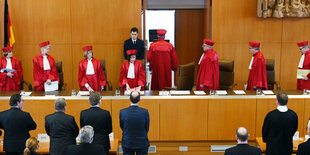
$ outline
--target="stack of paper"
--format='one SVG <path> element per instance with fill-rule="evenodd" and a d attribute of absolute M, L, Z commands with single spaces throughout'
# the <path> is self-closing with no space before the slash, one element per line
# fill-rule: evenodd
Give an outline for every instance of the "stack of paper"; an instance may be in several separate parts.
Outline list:
<path fill-rule="evenodd" d="M 194 94 L 197 95 L 205 95 L 207 94 L 203 91 L 194 91 Z"/>
<path fill-rule="evenodd" d="M 171 90 L 170 93 L 172 95 L 190 95 L 190 91 L 181 91 Z"/>
<path fill-rule="evenodd" d="M 124 93 L 124 95 L 129 96 L 131 92 L 132 91 L 127 91 L 127 89 Z M 140 91 L 140 93 L 139 91 L 140 95 L 144 95 L 144 91 Z"/>
<path fill-rule="evenodd" d="M 45 91 L 57 91 L 58 89 L 58 81 L 52 81 L 50 85 L 48 85 L 45 81 L 44 85 Z"/>
<path fill-rule="evenodd" d="M 234 93 L 238 95 L 246 94 L 245 91 L 241 90 L 234 90 Z"/>
<path fill-rule="evenodd" d="M 32 92 L 21 92 L 20 95 L 25 96 L 30 96 Z"/>
<path fill-rule="evenodd" d="M 262 90 L 263 94 L 268 95 L 273 95 L 274 93 L 270 90 Z"/>
<path fill-rule="evenodd" d="M 227 95 L 227 91 L 223 90 L 216 90 L 216 94 L 219 95 Z"/>
<path fill-rule="evenodd" d="M 90 95 L 90 92 L 88 91 L 79 91 L 78 94 L 78 96 L 86 96 Z"/>

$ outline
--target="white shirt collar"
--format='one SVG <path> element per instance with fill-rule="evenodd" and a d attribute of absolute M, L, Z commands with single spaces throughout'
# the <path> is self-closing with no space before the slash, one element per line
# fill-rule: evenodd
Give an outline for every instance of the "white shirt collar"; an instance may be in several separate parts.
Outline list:
<path fill-rule="evenodd" d="M 47 58 L 47 55 L 42 55 L 43 57 L 43 66 L 44 70 L 50 70 L 51 69 L 50 66 L 49 62 Z"/>
<path fill-rule="evenodd" d="M 249 66 L 249 70 L 253 69 L 252 68 L 252 64 L 254 59 L 254 56 L 252 56 L 251 61 Z"/>
<path fill-rule="evenodd" d="M 94 67 L 93 66 L 92 59 L 88 60 L 87 58 L 88 62 L 86 70 L 86 75 L 93 75 L 94 73 Z"/>
<path fill-rule="evenodd" d="M 136 78 L 135 77 L 135 70 L 134 63 L 131 63 L 131 61 L 128 69 L 127 78 L 132 79 Z"/>
<path fill-rule="evenodd" d="M 132 104 L 131 102 L 131 106 L 140 106 L 137 104 Z"/>
<path fill-rule="evenodd" d="M 302 55 L 299 62 L 298 68 L 303 68 L 304 58 L 305 60 L 305 54 L 302 54 Z"/>
<path fill-rule="evenodd" d="M 7 62 L 6 69 L 12 69 L 12 67 L 11 58 L 6 58 Z"/>
<path fill-rule="evenodd" d="M 93 107 L 100 107 L 100 105 L 92 105 L 94 106 L 90 106 Z"/>
<path fill-rule="evenodd" d="M 287 112 L 288 110 L 287 106 L 282 106 L 280 105 L 276 108 L 281 112 Z"/>

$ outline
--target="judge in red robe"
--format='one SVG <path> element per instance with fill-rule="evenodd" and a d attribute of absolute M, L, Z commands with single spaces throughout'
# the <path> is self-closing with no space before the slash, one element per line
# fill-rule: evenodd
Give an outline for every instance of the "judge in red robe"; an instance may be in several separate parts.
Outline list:
<path fill-rule="evenodd" d="M 142 63 L 136 59 L 137 50 L 127 50 L 126 53 L 128 57 L 128 60 L 124 62 L 123 61 L 122 67 L 120 72 L 119 85 L 123 90 L 134 91 L 134 90 L 137 91 L 144 90 L 145 82 L 145 71 Z"/>
<path fill-rule="evenodd" d="M 20 63 L 18 58 L 14 57 L 13 56 L 13 48 L 11 47 L 6 47 L 4 48 L 3 49 L 4 55 L 5 56 L 0 59 L 0 90 L 3 91 L 18 91 L 21 89 L 20 86 L 23 73 L 23 69 Z"/>
<path fill-rule="evenodd" d="M 159 40 L 151 44 L 147 55 L 147 60 L 149 63 L 149 70 L 152 71 L 151 86 L 151 90 L 161 90 L 165 88 L 166 87 L 172 87 L 171 78 L 171 70 L 176 71 L 178 66 L 178 60 L 176 52 L 172 44 L 164 40 L 166 32 L 167 31 L 162 29 L 157 31 Z"/>
<path fill-rule="evenodd" d="M 44 91 L 44 84 L 45 82 L 50 85 L 52 81 L 58 81 L 59 83 L 59 76 L 56 66 L 54 58 L 50 55 L 48 53 L 50 50 L 50 42 L 48 41 L 44 42 L 43 42 L 39 45 L 41 49 L 41 53 L 34 58 L 33 61 L 33 74 L 35 91 Z"/>
<path fill-rule="evenodd" d="M 106 86 L 106 79 L 103 70 L 102 66 L 99 60 L 93 58 L 93 55 L 92 46 L 86 46 L 82 48 L 84 52 L 84 55 L 85 59 L 79 62 L 79 66 L 78 81 L 80 89 L 84 91 L 100 91 L 104 89 L 104 86 Z"/>
<path fill-rule="evenodd" d="M 308 43 L 308 41 L 304 41 L 304 42 L 297 43 L 297 44 L 302 55 L 302 56 L 299 63 L 298 68 L 299 69 L 303 69 L 310 70 L 310 51 Z M 299 90 L 306 89 L 310 89 L 310 73 L 309 73 L 301 79 L 297 79 L 297 89 Z"/>
<path fill-rule="evenodd" d="M 218 90 L 219 88 L 219 69 L 218 56 L 216 52 L 213 49 L 214 42 L 210 40 L 204 39 L 202 47 L 203 47 L 204 52 L 200 59 L 199 64 L 198 62 L 199 67 L 197 76 L 196 85 L 196 89 L 199 90 Z"/>
<path fill-rule="evenodd" d="M 260 51 L 260 43 L 256 42 L 250 42 L 249 44 L 250 48 L 249 49 L 253 56 L 251 60 L 251 62 L 249 66 L 250 71 L 247 86 L 247 90 L 254 90 L 258 89 L 267 90 L 268 88 L 267 79 L 266 68 L 266 64 L 265 59 L 263 55 Z"/>

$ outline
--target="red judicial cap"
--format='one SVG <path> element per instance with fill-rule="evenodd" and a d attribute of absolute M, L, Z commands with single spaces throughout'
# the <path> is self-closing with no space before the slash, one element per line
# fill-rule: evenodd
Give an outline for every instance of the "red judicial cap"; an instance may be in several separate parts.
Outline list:
<path fill-rule="evenodd" d="M 307 46 L 308 45 L 308 41 L 305 41 L 297 43 L 297 46 L 300 47 Z"/>
<path fill-rule="evenodd" d="M 127 55 L 136 55 L 137 54 L 137 50 L 128 50 L 126 51 Z"/>
<path fill-rule="evenodd" d="M 40 48 L 44 47 L 45 46 L 50 45 L 50 42 L 48 41 L 44 41 L 46 42 L 43 42 L 39 44 Z"/>
<path fill-rule="evenodd" d="M 82 48 L 83 51 L 87 51 L 92 50 L 92 46 L 86 46 Z"/>
<path fill-rule="evenodd" d="M 5 52 L 12 51 L 13 49 L 14 48 L 7 46 L 9 47 L 6 47 L 2 49 L 4 53 Z"/>
<path fill-rule="evenodd" d="M 158 36 L 165 36 L 165 35 L 167 31 L 163 29 L 158 29 L 157 32 Z"/>
<path fill-rule="evenodd" d="M 214 41 L 208 39 L 204 39 L 203 42 L 205 44 L 210 45 L 208 46 L 213 46 L 214 45 Z"/>
<path fill-rule="evenodd" d="M 252 47 L 260 47 L 260 43 L 258 42 L 249 42 L 249 46 Z"/>

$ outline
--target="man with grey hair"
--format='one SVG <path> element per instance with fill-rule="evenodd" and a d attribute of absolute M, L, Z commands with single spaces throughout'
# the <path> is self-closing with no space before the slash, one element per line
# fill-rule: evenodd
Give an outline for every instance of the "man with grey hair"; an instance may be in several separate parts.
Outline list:
<path fill-rule="evenodd" d="M 307 141 L 299 145 L 298 148 L 297 155 L 309 155 L 310 153 L 310 138 L 307 140 Z M 309 119 L 307 126 L 307 134 L 310 136 L 310 121 Z"/>
<path fill-rule="evenodd" d="M 299 62 L 298 69 L 304 69 L 309 70 L 310 68 L 310 51 L 308 43 L 308 41 L 303 41 L 305 42 L 301 42 L 297 43 L 297 47 L 298 46 L 300 51 L 302 55 L 300 60 Z M 310 89 L 310 74 L 306 74 L 308 75 L 304 75 L 303 79 L 297 79 L 297 89 L 299 90 L 306 89 Z"/>
<path fill-rule="evenodd" d="M 261 155 L 262 153 L 260 149 L 249 145 L 248 143 L 248 139 L 249 135 L 247 129 L 244 127 L 239 127 L 236 132 L 236 137 L 238 144 L 237 146 L 230 148 L 225 150 L 225 154 L 223 155 Z"/>
<path fill-rule="evenodd" d="M 139 106 L 140 97 L 140 93 L 136 91 L 132 91 L 130 95 L 131 106 L 128 108 L 122 109 L 119 116 L 120 122 L 120 126 L 123 132 L 122 138 L 122 142 L 123 154 L 126 155 L 132 155 L 136 153 L 138 155 L 146 155 L 148 151 L 149 143 L 148 136 L 147 136 L 149 129 L 149 114 L 147 109 L 141 108 Z"/>
<path fill-rule="evenodd" d="M 50 154 L 53 155 L 64 155 L 66 150 L 66 146 L 74 144 L 76 143 L 75 139 L 78 135 L 79 131 L 78 127 L 73 116 L 65 114 L 66 108 L 66 102 L 64 98 L 58 98 L 55 102 L 55 106 L 56 112 L 45 117 L 45 128 L 46 132 L 50 137 Z"/>
<path fill-rule="evenodd" d="M 112 131 L 112 120 L 109 111 L 100 108 L 101 102 L 101 98 L 99 92 L 95 92 L 90 94 L 89 100 L 91 107 L 88 109 L 81 111 L 80 118 L 80 126 L 91 125 L 94 129 L 94 134 L 95 132 L 93 143 L 95 144 L 103 145 L 107 154 L 109 153 L 110 145 L 109 135 Z"/>
<path fill-rule="evenodd" d="M 78 138 L 80 143 L 80 145 L 72 145 L 68 146 L 66 155 L 107 155 L 103 146 L 102 145 L 92 144 L 93 140 L 94 133 L 94 129 L 90 125 L 86 125 L 80 130 Z"/>

